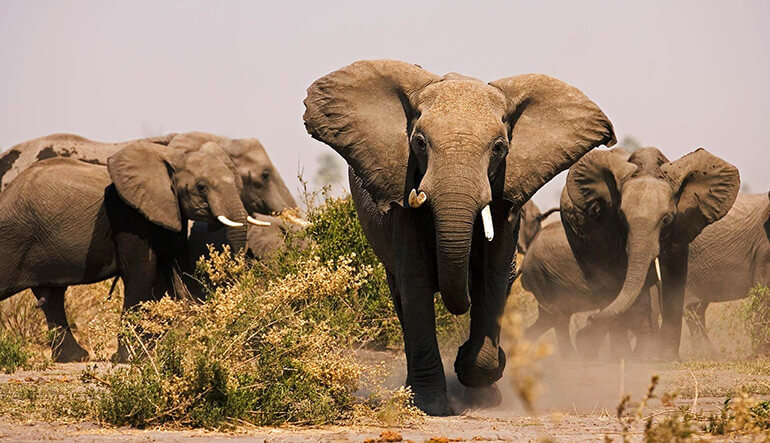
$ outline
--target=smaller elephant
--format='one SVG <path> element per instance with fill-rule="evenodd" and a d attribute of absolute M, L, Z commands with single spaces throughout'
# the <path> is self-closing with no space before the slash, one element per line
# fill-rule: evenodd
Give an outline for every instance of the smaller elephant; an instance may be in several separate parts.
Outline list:
<path fill-rule="evenodd" d="M 536 290 L 539 282 L 550 279 L 557 281 L 545 283 L 544 293 L 536 294 L 544 310 L 568 320 L 573 304 L 584 309 L 601 308 L 589 318 L 589 326 L 579 331 L 576 341 L 581 353 L 594 353 L 607 331 L 624 334 L 627 327 L 633 329 L 637 338 L 636 354 L 640 356 L 662 353 L 663 358 L 678 359 L 689 244 L 706 226 L 722 218 L 733 204 L 740 184 L 738 171 L 735 167 L 701 149 L 671 162 L 656 148 L 643 148 L 630 155 L 621 150 L 591 152 L 571 167 L 561 199 L 562 226 L 573 257 L 561 252 L 557 260 L 559 266 L 579 267 L 583 281 L 558 280 L 566 272 L 558 267 L 550 270 L 535 262 L 535 256 L 525 262 L 522 283 Z M 659 337 L 650 294 L 662 279 L 661 302 L 663 321 Z M 560 298 L 564 289 L 580 302 L 572 300 L 566 303 Z M 538 256 L 557 253 L 553 245 Z M 616 348 L 613 353 L 619 356 L 631 350 Z M 582 296 L 585 286 L 590 291 L 590 297 Z M 544 328 L 541 323 L 530 335 Z M 661 339 L 661 347 L 652 342 Z"/>
<path fill-rule="evenodd" d="M 190 219 L 222 223 L 226 228 L 226 237 L 235 251 L 242 249 L 246 241 L 246 223 L 249 219 L 239 197 L 238 185 L 226 156 L 216 144 L 210 143 L 191 153 L 169 150 L 166 146 L 140 141 L 127 146 L 109 159 L 108 168 L 67 158 L 53 158 L 38 162 L 21 173 L 0 195 L 0 247 L 6 258 L 0 265 L 0 300 L 30 287 L 43 310 L 50 328 L 60 331 L 52 346 L 53 357 L 60 362 L 87 360 L 88 354 L 73 338 L 64 310 L 64 295 L 68 285 L 92 283 L 120 274 L 125 284 L 124 310 L 168 292 L 183 294 L 185 289 L 179 276 L 187 248 L 186 225 Z M 119 345 L 118 359 L 125 360 L 128 355 L 122 340 Z"/>
<path fill-rule="evenodd" d="M 716 353 L 707 335 L 705 313 L 709 303 L 729 301 L 746 297 L 750 288 L 757 284 L 770 286 L 770 194 L 740 194 L 726 216 L 705 228 L 701 234 L 690 244 L 687 283 L 685 294 L 685 316 L 697 350 L 702 353 Z M 768 349 L 756 349 L 757 352 L 766 352 Z"/>
<path fill-rule="evenodd" d="M 591 296 L 591 292 L 569 244 L 561 221 L 544 226 L 531 244 L 523 260 L 520 271 L 522 287 L 533 294 L 538 302 L 538 317 L 535 323 L 526 330 L 526 339 L 534 341 L 551 328 L 555 328 L 560 355 L 566 359 L 574 359 L 577 355 L 571 341 L 569 328 L 571 316 L 575 313 L 601 308 Z"/>

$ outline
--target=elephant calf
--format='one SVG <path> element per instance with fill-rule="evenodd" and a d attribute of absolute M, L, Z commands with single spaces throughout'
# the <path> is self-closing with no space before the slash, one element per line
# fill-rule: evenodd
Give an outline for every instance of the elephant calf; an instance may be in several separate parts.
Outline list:
<path fill-rule="evenodd" d="M 250 220 L 245 211 L 227 155 L 215 143 L 208 143 L 196 151 L 187 153 L 143 140 L 129 145 L 110 157 L 107 168 L 68 158 L 51 158 L 34 164 L 20 174 L 0 195 L 0 249 L 5 257 L 0 264 L 0 300 L 28 288 L 32 289 L 44 312 L 49 326 L 62 332 L 52 345 L 53 357 L 60 362 L 86 360 L 89 354 L 73 339 L 64 311 L 64 295 L 68 285 L 96 282 L 119 274 L 125 282 L 124 310 L 164 293 L 184 291 L 179 275 L 179 266 L 186 251 L 187 224 L 190 219 L 224 224 L 227 240 L 235 251 L 242 249 L 246 241 L 246 222 Z M 125 361 L 127 353 L 122 340 L 119 345 L 118 358 Z"/>

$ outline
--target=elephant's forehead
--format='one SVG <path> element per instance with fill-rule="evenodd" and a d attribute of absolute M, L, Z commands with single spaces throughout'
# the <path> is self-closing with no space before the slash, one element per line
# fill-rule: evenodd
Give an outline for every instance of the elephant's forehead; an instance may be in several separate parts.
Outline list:
<path fill-rule="evenodd" d="M 232 175 L 231 171 L 220 159 L 213 155 L 208 155 L 200 152 L 196 152 L 189 155 L 186 160 L 184 169 L 193 174 L 198 176 L 221 177 Z"/>
<path fill-rule="evenodd" d="M 648 176 L 642 176 L 637 178 L 633 178 L 627 181 L 623 186 L 623 197 L 621 203 L 621 207 L 625 210 L 632 207 L 638 207 L 641 205 L 652 205 L 663 210 L 668 210 L 669 206 L 673 204 L 673 189 L 671 185 L 668 181 L 654 177 Z"/>
<path fill-rule="evenodd" d="M 421 96 L 421 108 L 424 117 L 438 125 L 445 125 L 460 126 L 471 125 L 477 130 L 497 130 L 502 123 L 502 119 L 505 109 L 505 98 L 499 91 L 487 84 L 471 79 L 460 79 L 456 80 L 447 80 L 430 85 L 425 90 Z"/>

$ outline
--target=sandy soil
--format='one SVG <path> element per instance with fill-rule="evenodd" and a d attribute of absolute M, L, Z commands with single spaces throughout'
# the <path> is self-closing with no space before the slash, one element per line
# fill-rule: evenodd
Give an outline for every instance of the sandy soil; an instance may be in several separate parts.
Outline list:
<path fill-rule="evenodd" d="M 598 441 L 607 436 L 619 442 L 621 427 L 615 417 L 621 391 L 630 394 L 634 402 L 644 396 L 652 374 L 660 375 L 661 383 L 656 393 L 681 392 L 674 405 L 665 407 L 655 399 L 642 415 L 663 414 L 682 405 L 692 405 L 697 382 L 697 410 L 706 413 L 717 410 L 723 403 L 726 393 L 753 382 L 757 387 L 770 386 L 770 375 L 758 375 L 743 369 L 686 368 L 669 365 L 651 365 L 610 363 L 583 365 L 551 357 L 541 364 L 542 378 L 541 393 L 534 413 L 526 413 L 509 380 L 504 378 L 499 384 L 505 400 L 499 407 L 483 410 L 467 410 L 460 415 L 451 417 L 426 418 L 417 424 L 403 427 L 351 426 L 331 426 L 311 428 L 243 428 L 231 433 L 160 429 L 142 430 L 104 427 L 92 422 L 72 424 L 34 421 L 21 421 L 0 416 L 0 441 L 52 440 L 57 441 L 177 441 L 239 440 L 281 442 L 310 441 L 361 441 L 378 438 L 384 430 L 396 431 L 404 440 L 421 441 L 442 436 L 452 441 Z M 0 376 L 0 383 L 45 383 L 76 382 L 85 364 L 58 364 L 44 371 L 20 371 L 15 374 Z M 365 359 L 384 361 L 394 369 L 388 384 L 397 385 L 403 381 L 403 359 L 399 354 L 371 353 Z M 457 407 L 463 388 L 449 375 L 450 393 Z M 639 423 L 632 427 L 632 439 L 641 440 L 644 425 Z M 635 409 L 638 403 L 632 403 L 630 409 Z M 708 393 L 724 394 L 714 396 Z"/>

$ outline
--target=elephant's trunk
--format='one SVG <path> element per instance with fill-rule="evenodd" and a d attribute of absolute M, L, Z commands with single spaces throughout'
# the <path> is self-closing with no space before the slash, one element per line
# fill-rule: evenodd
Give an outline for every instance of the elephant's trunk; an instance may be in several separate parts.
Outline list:
<path fill-rule="evenodd" d="M 481 208 L 479 197 L 470 193 L 447 191 L 436 193 L 428 191 L 428 197 L 430 201 L 434 216 L 437 251 L 438 282 L 443 302 L 451 314 L 459 315 L 465 313 L 470 306 L 469 289 L 469 261 L 474 227 L 474 223 Z"/>
<path fill-rule="evenodd" d="M 624 313 L 630 308 L 640 295 L 651 265 L 658 255 L 659 251 L 659 240 L 656 230 L 648 230 L 642 233 L 632 230 L 629 234 L 627 243 L 628 265 L 624 283 L 620 292 L 610 305 L 590 317 L 592 321 L 599 321 L 612 320 Z"/>
<path fill-rule="evenodd" d="M 233 253 L 237 254 L 245 250 L 248 230 L 247 225 L 247 213 L 241 201 L 235 193 L 230 193 L 223 198 L 221 202 L 210 199 L 209 203 L 215 217 L 223 216 L 234 224 L 224 223 L 227 241 Z"/>

